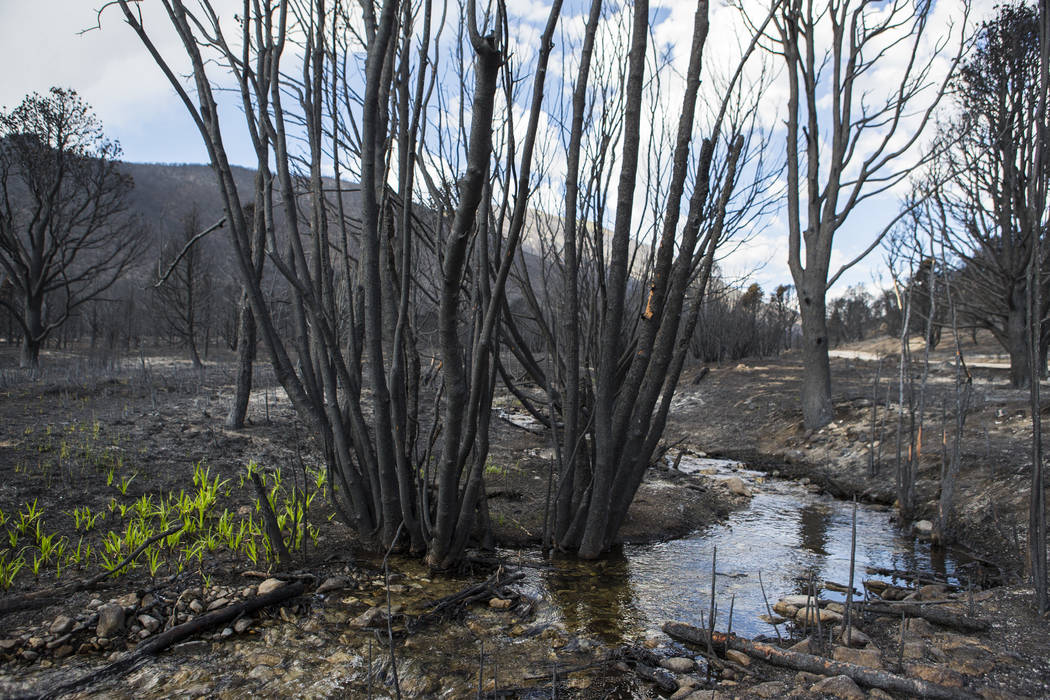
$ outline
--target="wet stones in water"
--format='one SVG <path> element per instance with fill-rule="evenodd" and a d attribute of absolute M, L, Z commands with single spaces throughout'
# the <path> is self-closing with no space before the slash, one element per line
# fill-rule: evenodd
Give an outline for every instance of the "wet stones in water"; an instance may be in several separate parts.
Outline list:
<path fill-rule="evenodd" d="M 919 520 L 913 524 L 913 532 L 920 537 L 926 538 L 931 536 L 933 529 L 933 525 L 931 521 L 927 520 Z"/>
<path fill-rule="evenodd" d="M 362 628 L 376 627 L 385 623 L 385 615 L 381 607 L 372 607 L 354 619 L 349 623 L 351 627 Z"/>
<path fill-rule="evenodd" d="M 751 497 L 752 493 L 749 487 L 738 477 L 733 476 L 723 482 L 730 492 L 735 495 L 746 497 Z"/>

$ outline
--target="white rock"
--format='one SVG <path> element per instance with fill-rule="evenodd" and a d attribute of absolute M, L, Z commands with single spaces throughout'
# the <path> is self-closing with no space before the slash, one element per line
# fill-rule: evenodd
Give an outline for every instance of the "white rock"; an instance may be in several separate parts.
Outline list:
<path fill-rule="evenodd" d="M 259 585 L 257 593 L 260 596 L 268 594 L 285 585 L 285 582 L 276 578 L 268 578 Z"/>

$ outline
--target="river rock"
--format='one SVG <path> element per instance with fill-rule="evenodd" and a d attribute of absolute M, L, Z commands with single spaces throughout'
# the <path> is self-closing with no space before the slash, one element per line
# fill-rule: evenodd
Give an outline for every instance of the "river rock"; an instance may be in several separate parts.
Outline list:
<path fill-rule="evenodd" d="M 64 644 L 56 649 L 54 652 L 54 658 L 59 659 L 64 658 L 73 654 L 75 649 L 69 644 Z"/>
<path fill-rule="evenodd" d="M 195 599 L 190 602 L 189 608 L 192 612 L 198 614 L 204 611 L 204 605 L 199 599 Z"/>
<path fill-rule="evenodd" d="M 902 652 L 903 658 L 909 660 L 920 660 L 924 657 L 925 649 L 925 643 L 920 639 L 918 640 L 908 640 L 904 641 Z"/>
<path fill-rule="evenodd" d="M 276 653 L 267 651 L 257 651 L 248 655 L 245 660 L 248 665 L 257 666 L 274 666 L 279 665 L 282 661 L 282 657 Z"/>
<path fill-rule="evenodd" d="M 913 530 L 915 534 L 921 537 L 928 537 L 932 534 L 933 528 L 933 523 L 928 520 L 919 520 L 913 524 Z"/>
<path fill-rule="evenodd" d="M 914 593 L 912 589 L 893 586 L 888 586 L 879 593 L 879 595 L 882 599 L 888 601 L 898 601 L 906 599 Z"/>
<path fill-rule="evenodd" d="M 143 614 L 138 616 L 137 620 L 143 629 L 151 633 L 155 632 L 160 627 L 161 623 L 158 619 L 152 616 Z"/>
<path fill-rule="evenodd" d="M 375 627 L 381 625 L 385 620 L 385 615 L 381 607 L 371 607 L 349 623 L 351 627 L 362 628 Z"/>
<path fill-rule="evenodd" d="M 785 696 L 788 692 L 788 688 L 787 684 L 781 681 L 767 681 L 769 682 L 760 683 L 752 687 L 749 691 L 762 698 L 780 698 Z"/>
<path fill-rule="evenodd" d="M 233 628 L 236 633 L 241 634 L 248 630 L 255 621 L 249 617 L 241 617 L 235 621 Z"/>
<path fill-rule="evenodd" d="M 793 619 L 799 610 L 798 606 L 788 604 L 787 602 L 780 600 L 773 605 L 773 611 L 782 616 L 789 619 Z"/>
<path fill-rule="evenodd" d="M 688 673 L 695 668 L 695 662 L 691 659 L 684 657 L 672 657 L 661 660 L 660 664 L 663 668 L 679 674 L 683 674 Z"/>
<path fill-rule="evenodd" d="M 125 622 L 125 611 L 122 605 L 115 603 L 110 603 L 99 608 L 99 618 L 96 629 L 96 633 L 99 638 L 110 638 L 118 636 L 123 630 Z"/>
<path fill-rule="evenodd" d="M 833 696 L 842 700 L 866 700 L 866 695 L 852 679 L 844 675 L 841 675 L 827 678 L 815 684 L 811 687 L 811 691 Z"/>
<path fill-rule="evenodd" d="M 923 586 L 919 589 L 917 597 L 921 600 L 935 600 L 944 597 L 948 590 L 947 586 L 940 584 L 929 584 Z"/>
<path fill-rule="evenodd" d="M 857 649 L 841 646 L 835 646 L 833 650 L 832 656 L 834 660 L 875 669 L 882 669 L 880 652 L 874 648 Z"/>
<path fill-rule="evenodd" d="M 257 593 L 260 596 L 268 594 L 285 585 L 285 582 L 276 578 L 268 578 L 261 583 L 258 588 Z"/>
<path fill-rule="evenodd" d="M 862 631 L 855 626 L 857 625 L 852 625 L 847 639 L 847 631 L 843 629 L 837 633 L 837 637 L 844 645 L 856 648 L 868 646 L 872 644 L 871 638 Z"/>
<path fill-rule="evenodd" d="M 738 477 L 733 476 L 726 480 L 725 483 L 730 492 L 736 495 L 747 497 L 751 497 L 752 493 L 749 487 Z"/>
<path fill-rule="evenodd" d="M 907 639 L 920 639 L 933 636 L 936 632 L 933 626 L 927 621 L 921 618 L 907 618 L 904 622 L 904 629 L 903 636 Z"/>
<path fill-rule="evenodd" d="M 727 659 L 745 667 L 750 666 L 751 661 L 748 655 L 738 650 L 732 649 L 726 651 L 725 655 Z"/>
<path fill-rule="evenodd" d="M 498 610 L 505 610 L 510 608 L 512 603 L 511 599 L 506 599 L 495 597 L 490 599 L 488 604 L 490 608 Z"/>
<path fill-rule="evenodd" d="M 19 646 L 21 640 L 9 638 L 7 639 L 0 639 L 0 652 L 10 652 Z"/>
<path fill-rule="evenodd" d="M 58 615 L 52 623 L 49 629 L 50 633 L 54 635 L 63 635 L 68 633 L 72 630 L 75 623 L 71 617 L 64 615 Z"/>
<path fill-rule="evenodd" d="M 316 593 L 322 594 L 347 588 L 350 584 L 349 578 L 342 576 L 332 576 L 327 578 L 320 584 L 316 590 Z"/>
<path fill-rule="evenodd" d="M 788 595 L 781 598 L 779 602 L 782 602 L 786 604 L 797 608 L 809 605 L 813 605 L 814 601 L 813 596 L 803 595 Z M 817 599 L 817 605 L 823 605 L 824 601 Z"/>
<path fill-rule="evenodd" d="M 910 663 L 905 665 L 905 671 L 907 675 L 916 677 L 929 682 L 949 687 L 961 688 L 963 685 L 963 680 L 960 674 L 947 668 L 941 666 L 922 664 Z"/>
<path fill-rule="evenodd" d="M 230 600 L 225 597 L 221 597 L 208 604 L 207 609 L 208 611 L 212 611 L 224 607 L 229 604 Z"/>
<path fill-rule="evenodd" d="M 831 610 L 816 608 L 799 608 L 795 616 L 796 623 L 805 624 L 815 624 L 819 616 L 820 623 L 832 623 L 842 621 L 842 615 Z"/>

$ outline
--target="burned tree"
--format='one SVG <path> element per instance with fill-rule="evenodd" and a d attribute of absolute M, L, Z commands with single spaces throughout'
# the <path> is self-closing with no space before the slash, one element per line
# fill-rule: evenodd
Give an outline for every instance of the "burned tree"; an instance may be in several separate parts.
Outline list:
<path fill-rule="evenodd" d="M 548 229 L 543 256 L 552 269 L 543 275 L 542 287 L 524 272 L 518 276 L 529 310 L 527 322 L 505 312 L 507 346 L 544 395 L 538 400 L 516 385 L 504 369 L 504 380 L 526 406 L 554 432 L 557 457 L 557 479 L 552 476 L 546 543 L 587 558 L 597 557 L 613 543 L 660 440 L 718 250 L 734 212 L 731 201 L 738 174 L 748 157 L 749 120 L 732 108 L 742 66 L 755 47 L 751 43 L 706 126 L 698 148 L 694 148 L 703 52 L 710 28 L 707 2 L 698 2 L 680 119 L 668 149 L 672 154 L 666 190 L 655 168 L 651 178 L 639 153 L 647 71 L 648 3 L 636 2 L 630 15 L 630 25 L 611 66 L 592 65 L 602 3 L 594 0 L 588 17 L 573 95 L 565 189 L 566 214 Z M 645 216 L 634 208 L 636 188 L 644 188 L 645 200 L 661 217 L 648 228 L 652 238 L 649 247 L 635 239 L 637 221 Z M 523 339 L 525 322 L 545 339 L 546 361 Z M 604 228 L 606 202 L 614 201 L 611 232 Z M 590 103 L 592 92 L 616 97 L 600 105 Z M 614 194 L 606 191 L 612 186 L 614 158 L 619 168 Z M 691 193 L 686 197 L 689 170 L 696 169 Z M 647 155 L 654 158 L 668 144 L 662 142 Z M 623 144 L 619 153 L 610 152 L 613 143 Z M 610 70 L 593 80 L 591 71 Z M 559 300 L 547 306 L 540 299 Z"/>
<path fill-rule="evenodd" d="M 886 223 L 866 250 L 834 272 L 830 264 L 836 234 L 859 204 L 896 186 L 931 156 L 914 156 L 921 135 L 945 93 L 949 79 L 964 50 L 963 32 L 956 28 L 960 37 L 943 80 L 934 77 L 934 68 L 946 48 L 947 38 L 938 42 L 934 50 L 923 55 L 924 44 L 933 30 L 929 25 L 933 5 L 930 1 L 875 3 L 853 0 L 786 0 L 779 5 L 773 31 L 767 33 L 767 48 L 783 60 L 788 78 L 787 157 L 788 263 L 795 283 L 800 311 L 804 373 L 801 396 L 802 412 L 807 429 L 820 428 L 833 418 L 825 293 L 847 269 L 869 254 L 900 217 Z M 874 87 L 867 82 L 889 54 L 902 52 L 907 56 L 891 84 Z M 965 19 L 969 2 L 960 4 Z"/>
<path fill-rule="evenodd" d="M 197 236 L 201 233 L 199 214 L 195 208 L 183 218 L 180 236 L 163 247 L 157 266 L 156 279 L 152 287 L 158 315 L 171 336 L 177 339 L 188 351 L 194 368 L 203 367 L 198 346 L 200 337 L 210 313 L 211 295 L 214 282 L 209 261 Z"/>
<path fill-rule="evenodd" d="M 230 34 L 210 2 L 189 8 L 180 0 L 162 0 L 161 5 L 191 64 L 195 95 L 185 87 L 151 37 L 139 3 L 119 1 L 124 16 L 170 81 L 203 136 L 224 201 L 228 228 L 251 309 L 279 382 L 318 437 L 341 515 L 367 543 L 388 547 L 404 532 L 403 543 L 441 568 L 457 562 L 483 513 L 481 480 L 487 452 L 495 329 L 504 281 L 517 244 L 515 237 L 502 238 L 481 266 L 472 263 L 486 235 L 483 197 L 492 168 L 492 133 L 499 79 L 506 68 L 502 10 L 486 18 L 494 29 L 481 31 L 473 1 L 466 5 L 462 52 L 473 59 L 458 84 L 474 83 L 473 93 L 462 96 L 465 142 L 455 142 L 462 167 L 456 187 L 446 187 L 418 167 L 425 128 L 433 121 L 426 111 L 441 71 L 430 19 L 442 17 L 440 7 L 388 0 L 377 8 L 371 3 L 269 1 L 246 3 L 235 34 Z M 263 183 L 255 193 L 255 219 L 265 232 L 267 261 L 290 290 L 290 330 L 281 328 L 256 276 L 252 256 L 252 236 L 261 227 L 248 222 L 226 154 L 211 73 L 219 63 L 235 77 Z M 425 378 L 420 372 L 425 349 L 417 345 L 415 322 L 438 309 L 438 370 Z M 423 178 L 433 201 L 424 212 L 413 189 Z M 560 6 L 556 2 L 543 39 L 548 52 Z M 542 94 L 545 71 L 536 73 L 536 91 Z M 356 190 L 359 206 L 347 207 L 350 192 Z M 359 181 L 353 186 L 342 178 L 347 171 Z M 334 182 L 323 176 L 329 166 L 335 171 Z M 433 415 L 420 415 L 426 406 L 436 406 Z M 515 167 L 527 170 L 524 154 Z"/>
<path fill-rule="evenodd" d="M 134 222 L 127 215 L 127 196 L 134 183 L 119 171 L 120 145 L 105 138 L 101 124 L 84 101 L 73 90 L 53 88 L 45 95 L 34 93 L 11 111 L 0 111 L 0 271 L 14 293 L 0 297 L 0 301 L 22 329 L 22 367 L 38 367 L 40 349 L 51 333 L 68 320 L 79 307 L 100 297 L 123 275 L 141 249 Z"/>

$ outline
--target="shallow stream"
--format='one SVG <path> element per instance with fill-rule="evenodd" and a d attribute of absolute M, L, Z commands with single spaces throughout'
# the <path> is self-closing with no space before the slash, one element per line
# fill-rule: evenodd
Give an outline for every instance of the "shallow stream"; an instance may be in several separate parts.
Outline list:
<path fill-rule="evenodd" d="M 407 697 L 473 697 L 482 653 L 486 657 L 486 685 L 519 689 L 518 697 L 547 697 L 543 690 L 555 663 L 565 670 L 592 657 L 596 643 L 613 646 L 655 635 L 665 621 L 678 620 L 698 624 L 709 609 L 712 555 L 717 547 L 716 583 L 717 627 L 725 630 L 732 599 L 734 631 L 745 636 L 774 635 L 773 627 L 758 618 L 766 611 L 759 579 L 759 571 L 771 604 L 784 595 L 804 592 L 810 580 L 848 582 L 853 504 L 821 494 L 805 484 L 771 478 L 729 461 L 683 458 L 680 470 L 705 474 L 710 488 L 725 489 L 718 481 L 738 477 L 753 494 L 748 504 L 732 513 L 728 521 L 677 540 L 657 544 L 628 546 L 602 561 L 546 560 L 535 551 L 502 553 L 510 560 L 528 564 L 524 590 L 536 600 L 536 615 L 518 620 L 512 613 L 474 607 L 465 624 L 431 625 L 401 642 L 397 654 L 400 681 Z M 86 696 L 135 697 L 361 697 L 368 691 L 367 667 L 376 669 L 373 697 L 385 697 L 391 690 L 384 636 L 355 628 L 350 621 L 369 608 L 386 602 L 381 576 L 345 593 L 310 597 L 309 607 L 289 622 L 265 618 L 248 634 L 221 641 L 198 640 L 172 649 L 130 675 L 91 687 Z M 899 570 L 934 572 L 956 580 L 961 562 L 949 555 L 936 556 L 929 546 L 898 530 L 887 508 L 862 504 L 857 506 L 856 586 L 859 590 L 868 566 Z M 430 579 L 418 560 L 402 559 L 391 564 L 402 584 L 393 602 L 410 612 L 465 585 L 462 580 Z M 55 682 L 54 672 L 34 667 L 11 692 L 25 691 Z M 75 677 L 98 665 L 98 659 L 74 657 L 62 665 L 61 676 Z M 583 675 L 575 679 L 584 687 L 592 681 Z"/>
<path fill-rule="evenodd" d="M 733 630 L 744 636 L 774 635 L 773 626 L 758 618 L 766 612 L 759 575 L 771 605 L 784 595 L 805 593 L 811 579 L 848 584 L 853 503 L 815 492 L 814 486 L 772 478 L 732 461 L 684 457 L 678 468 L 687 473 L 700 472 L 718 481 L 738 476 L 754 495 L 747 506 L 732 513 L 725 523 L 714 525 L 688 537 L 656 544 L 625 546 L 620 555 L 596 564 L 568 560 L 557 562 L 553 570 L 539 573 L 536 586 L 546 590 L 569 628 L 589 629 L 609 643 L 659 628 L 665 621 L 676 620 L 697 624 L 709 613 L 712 555 L 717 547 L 716 585 L 717 627 L 725 630 L 731 601 L 733 606 Z M 863 579 L 891 577 L 866 574 L 866 567 L 913 572 L 934 572 L 958 583 L 957 570 L 963 563 L 951 552 L 938 551 L 898 528 L 887 507 L 858 503 L 855 590 L 860 590 Z M 844 595 L 826 591 L 821 596 L 844 600 Z"/>

